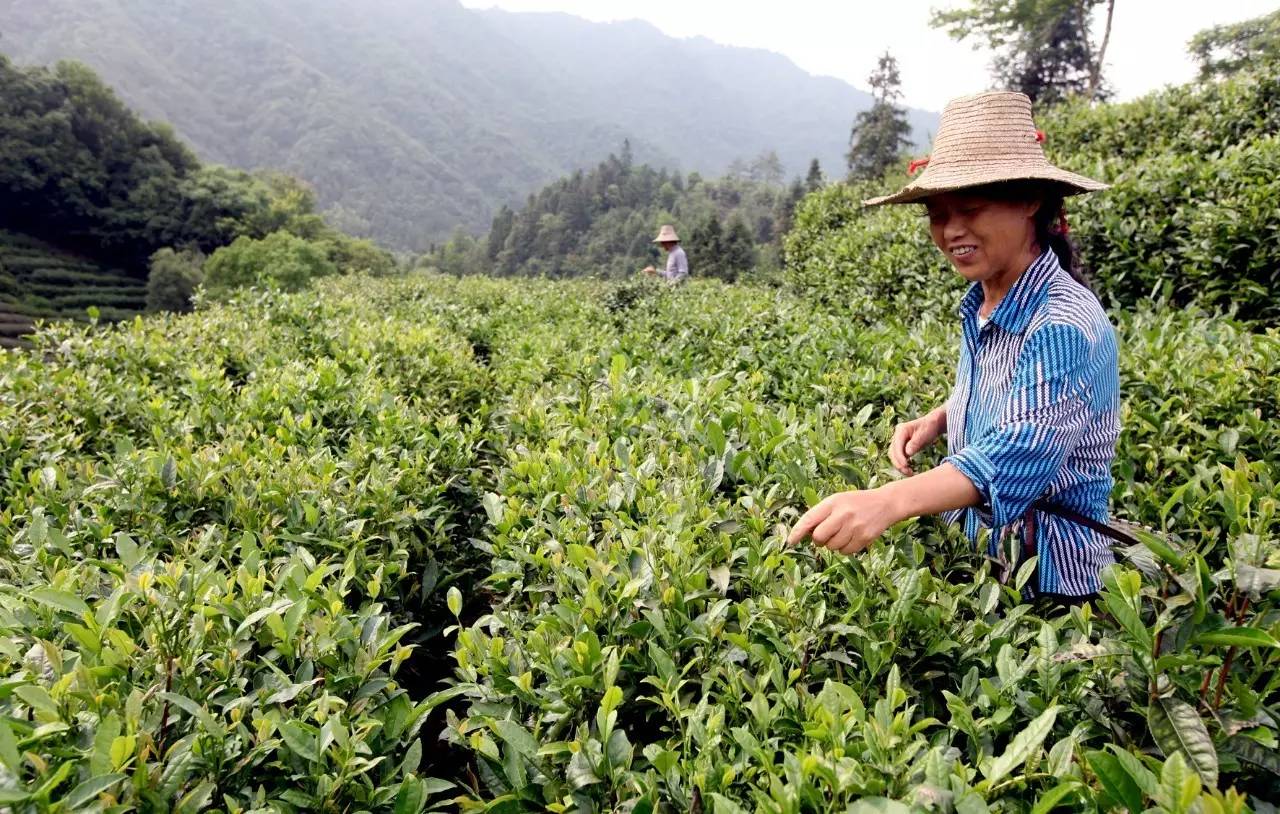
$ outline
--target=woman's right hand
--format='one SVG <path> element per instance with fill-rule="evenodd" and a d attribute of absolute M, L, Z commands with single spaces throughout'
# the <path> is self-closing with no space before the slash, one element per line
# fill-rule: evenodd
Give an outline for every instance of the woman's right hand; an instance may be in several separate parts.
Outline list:
<path fill-rule="evenodd" d="M 937 440 L 946 431 L 946 409 L 944 405 L 927 414 L 913 420 L 898 425 L 895 429 L 891 442 L 889 453 L 892 463 L 903 475 L 910 476 L 915 474 L 910 465 L 910 459 L 923 449 Z"/>

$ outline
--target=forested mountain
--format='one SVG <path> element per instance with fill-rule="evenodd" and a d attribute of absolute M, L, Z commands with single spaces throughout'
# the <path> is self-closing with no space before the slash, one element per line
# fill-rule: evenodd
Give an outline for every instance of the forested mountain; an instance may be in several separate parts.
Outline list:
<path fill-rule="evenodd" d="M 33 318 L 81 316 L 92 305 L 106 318 L 121 318 L 143 308 L 144 297 L 151 308 L 185 309 L 198 279 L 206 252 L 237 282 L 269 284 L 282 281 L 287 270 L 299 284 L 312 273 L 386 272 L 395 265 L 391 254 L 335 230 L 316 214 L 312 190 L 292 177 L 276 172 L 253 173 L 204 163 L 166 125 L 142 120 L 89 68 L 67 61 L 53 68 L 16 66 L 0 55 L 0 339 L 28 330 Z M 315 257 L 317 262 L 270 269 L 270 279 L 261 276 L 265 266 L 283 266 L 300 256 Z M 157 254 L 170 260 L 161 264 L 168 272 L 156 280 Z M 181 269 L 170 262 L 180 251 L 185 259 Z M 156 291 L 167 286 L 176 293 L 161 298 Z M 229 243 L 236 264 L 226 259 Z"/>
<path fill-rule="evenodd" d="M 867 94 L 837 80 L 812 77 L 776 54 L 669 38 L 644 23 L 595 24 L 562 15 L 530 15 L 469 11 L 453 0 L 221 0 L 215 4 L 193 0 L 11 0 L 0 5 L 0 50 L 25 63 L 49 63 L 66 57 L 86 62 L 145 116 L 169 121 L 204 159 L 246 168 L 274 167 L 310 181 L 330 222 L 347 231 L 371 235 L 403 249 L 424 249 L 459 225 L 480 232 L 501 205 L 518 203 L 530 192 L 576 168 L 590 166 L 630 137 L 638 161 L 716 176 L 733 161 L 776 148 L 790 175 L 801 172 L 813 156 L 829 167 L 840 167 L 853 115 L 870 104 Z M 913 115 L 919 131 L 933 126 L 930 114 Z"/>
<path fill-rule="evenodd" d="M 628 143 L 588 172 L 577 171 L 532 195 L 518 212 L 504 206 L 494 218 L 488 235 L 480 239 L 460 233 L 424 260 L 425 264 L 452 274 L 487 273 L 499 276 L 618 277 L 633 275 L 646 263 L 661 267 L 666 260 L 652 241 L 660 223 L 673 223 L 685 247 L 693 274 L 733 281 L 758 266 L 777 270 L 781 237 L 790 226 L 793 210 L 805 193 L 821 185 L 821 168 L 814 162 L 807 181 L 784 186 L 781 161 L 769 151 L 749 162 L 735 162 L 731 172 L 721 179 L 705 180 L 697 172 L 686 175 L 635 163 Z"/>

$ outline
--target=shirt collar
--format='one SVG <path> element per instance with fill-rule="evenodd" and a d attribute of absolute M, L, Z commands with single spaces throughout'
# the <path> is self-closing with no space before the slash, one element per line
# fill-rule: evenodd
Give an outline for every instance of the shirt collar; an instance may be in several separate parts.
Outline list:
<path fill-rule="evenodd" d="M 1047 284 L 1061 269 L 1053 250 L 1046 250 L 1018 278 L 990 316 L 990 320 L 1008 332 L 1021 333 L 1025 330 L 1038 306 L 1047 293 Z M 960 315 L 967 321 L 971 319 L 975 321 L 984 299 L 981 283 L 974 283 L 963 298 L 959 310 Z"/>

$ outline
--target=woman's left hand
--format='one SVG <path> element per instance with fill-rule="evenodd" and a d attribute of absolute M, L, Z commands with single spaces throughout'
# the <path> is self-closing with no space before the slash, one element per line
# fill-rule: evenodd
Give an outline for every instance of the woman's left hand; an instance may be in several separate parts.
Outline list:
<path fill-rule="evenodd" d="M 888 495 L 880 489 L 842 492 L 829 496 L 813 507 L 800 518 L 788 538 L 787 545 L 794 545 L 810 536 L 816 544 L 837 552 L 851 555 L 863 551 L 899 518 L 895 517 Z"/>

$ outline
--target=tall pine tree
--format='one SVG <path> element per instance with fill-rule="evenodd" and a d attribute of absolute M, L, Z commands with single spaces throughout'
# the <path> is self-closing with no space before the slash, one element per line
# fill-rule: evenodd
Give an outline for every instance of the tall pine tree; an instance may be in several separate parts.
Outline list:
<path fill-rule="evenodd" d="M 824 177 L 819 162 L 817 158 L 812 158 L 805 182 L 805 188 L 806 192 L 812 192 L 816 191 L 822 187 L 824 183 Z"/>
<path fill-rule="evenodd" d="M 735 214 L 732 218 L 723 240 L 719 267 L 720 277 L 728 282 L 733 282 L 750 271 L 756 263 L 756 253 L 750 229 L 739 214 Z"/>
<path fill-rule="evenodd" d="M 897 60 L 887 51 L 879 58 L 877 66 L 869 78 L 874 100 L 872 107 L 857 114 L 851 133 L 850 150 L 847 156 L 849 174 L 852 179 L 867 179 L 879 177 L 891 166 L 899 161 L 903 152 L 911 143 L 909 136 L 911 129 L 906 117 L 906 111 L 899 105 L 901 80 Z"/>

